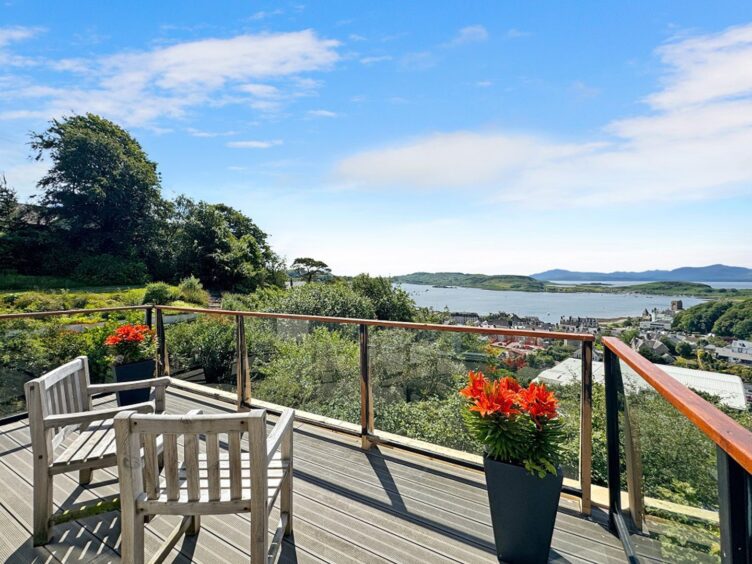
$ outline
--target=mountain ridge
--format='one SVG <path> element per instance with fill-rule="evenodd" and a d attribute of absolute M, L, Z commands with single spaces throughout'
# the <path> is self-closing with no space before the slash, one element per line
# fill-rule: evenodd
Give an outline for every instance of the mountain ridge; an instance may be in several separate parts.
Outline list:
<path fill-rule="evenodd" d="M 688 282 L 752 282 L 752 269 L 718 264 L 699 267 L 682 267 L 670 270 L 624 271 L 606 272 L 594 272 L 572 271 L 564 269 L 553 269 L 530 275 L 533 279 L 551 281 L 665 281 Z"/>

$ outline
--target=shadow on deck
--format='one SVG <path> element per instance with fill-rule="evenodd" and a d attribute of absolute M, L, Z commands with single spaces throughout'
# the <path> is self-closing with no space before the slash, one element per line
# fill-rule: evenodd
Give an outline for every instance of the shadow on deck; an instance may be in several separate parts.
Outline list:
<path fill-rule="evenodd" d="M 366 453 L 360 449 L 356 438 L 308 425 L 295 424 L 294 514 L 295 534 L 283 544 L 280 562 L 495 562 L 495 554 L 483 473 L 395 449 L 377 447 Z M 85 517 L 55 527 L 53 541 L 44 547 L 31 547 L 32 460 L 26 419 L 0 427 L 0 560 L 8 562 L 119 562 L 120 513 L 113 511 Z M 624 554 L 618 540 L 609 533 L 600 521 L 587 520 L 578 515 L 575 502 L 562 498 L 550 559 L 557 562 L 624 562 Z M 199 537 L 185 537 L 169 556 L 169 562 L 248 562 L 249 515 L 204 516 Z M 57 511 L 110 500 L 117 494 L 116 468 L 95 471 L 91 487 L 79 487 L 74 473 L 55 478 L 54 503 Z M 233 411 L 230 405 L 181 391 L 168 393 L 167 410 L 176 414 L 200 407 L 206 413 Z M 155 552 L 177 523 L 177 518 L 158 517 L 148 525 L 145 546 L 147 558 Z M 276 509 L 270 522 L 276 524 Z"/>

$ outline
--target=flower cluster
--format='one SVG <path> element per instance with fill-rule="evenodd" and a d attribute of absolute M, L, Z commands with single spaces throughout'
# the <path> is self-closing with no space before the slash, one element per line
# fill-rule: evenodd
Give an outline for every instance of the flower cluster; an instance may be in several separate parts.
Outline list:
<path fill-rule="evenodd" d="M 556 473 L 562 435 L 562 429 L 558 411 L 558 402 L 554 393 L 541 384 L 533 383 L 526 387 L 520 385 L 514 378 L 508 377 L 490 380 L 481 372 L 469 371 L 468 383 L 459 393 L 468 399 L 465 420 L 469 429 L 484 446 L 487 456 L 505 462 L 523 465 L 528 471 L 544 476 L 547 472 Z"/>
<path fill-rule="evenodd" d="M 117 364 L 123 364 L 145 360 L 154 357 L 154 331 L 145 325 L 141 325 L 125 324 L 116 328 L 114 332 L 107 336 L 104 342 L 105 345 L 112 348 L 113 352 L 113 362 Z"/>

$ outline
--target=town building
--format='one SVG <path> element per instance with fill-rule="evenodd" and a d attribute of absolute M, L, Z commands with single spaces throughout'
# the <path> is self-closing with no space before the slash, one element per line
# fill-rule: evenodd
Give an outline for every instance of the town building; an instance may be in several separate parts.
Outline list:
<path fill-rule="evenodd" d="M 662 365 L 658 367 L 671 377 L 687 387 L 718 397 L 723 404 L 731 408 L 742 410 L 747 409 L 747 400 L 745 396 L 745 388 L 739 376 L 686 368 L 669 365 Z M 570 358 L 540 373 L 536 380 L 549 385 L 564 385 L 571 384 L 581 381 L 581 360 Z M 626 390 L 651 390 L 651 386 L 636 374 L 627 366 L 621 363 L 622 377 Z M 594 361 L 592 365 L 593 382 L 604 384 L 604 363 Z"/>
<path fill-rule="evenodd" d="M 752 341 L 746 340 L 734 340 L 728 347 L 718 347 L 715 349 L 715 353 L 718 358 L 733 364 L 748 365 L 752 365 Z"/>

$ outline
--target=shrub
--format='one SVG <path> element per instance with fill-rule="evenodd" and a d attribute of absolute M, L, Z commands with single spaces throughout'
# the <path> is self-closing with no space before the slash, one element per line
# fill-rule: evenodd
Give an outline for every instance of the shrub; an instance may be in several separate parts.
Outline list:
<path fill-rule="evenodd" d="M 191 276 L 182 280 L 178 285 L 178 289 L 181 299 L 187 302 L 204 306 L 209 305 L 209 295 L 198 278 L 192 275 Z"/>
<path fill-rule="evenodd" d="M 294 340 L 287 340 L 278 344 L 278 352 L 265 368 L 266 378 L 257 384 L 254 394 L 259 398 L 286 406 L 301 408 L 318 413 L 330 414 L 335 405 L 355 404 L 359 391 L 359 348 L 357 342 L 344 337 L 338 332 L 331 332 L 320 326 L 309 334 L 304 335 L 299 343 Z"/>
<path fill-rule="evenodd" d="M 163 282 L 155 282 L 147 285 L 143 300 L 144 304 L 165 305 L 178 299 L 179 297 L 177 289 Z"/>
<path fill-rule="evenodd" d="M 147 267 L 140 261 L 106 254 L 84 257 L 73 272 L 73 277 L 79 281 L 94 285 L 137 285 L 145 283 L 148 279 Z"/>
<path fill-rule="evenodd" d="M 30 312 L 39 311 L 54 311 L 73 308 L 70 294 L 66 292 L 25 292 L 21 294 L 15 294 L 12 303 L 14 309 L 18 311 L 26 311 Z"/>
<path fill-rule="evenodd" d="M 167 348 L 183 368 L 199 367 L 203 369 L 205 378 L 207 383 L 218 383 L 224 380 L 229 382 L 233 362 L 236 354 L 234 321 L 225 317 L 209 316 L 203 316 L 194 321 L 179 323 L 168 327 L 166 334 Z"/>
<path fill-rule="evenodd" d="M 375 312 L 374 307 L 370 300 L 358 294 L 346 284 L 340 283 L 330 284 L 310 283 L 289 290 L 276 306 L 269 308 L 273 311 L 298 314 L 371 319 L 375 318 Z"/>
<path fill-rule="evenodd" d="M 394 287 L 388 278 L 380 277 L 371 277 L 367 274 L 360 274 L 353 279 L 352 287 L 355 292 L 367 298 L 372 302 L 377 318 L 382 320 L 405 321 L 412 321 L 415 316 L 415 305 L 409 294 L 400 288 Z"/>

